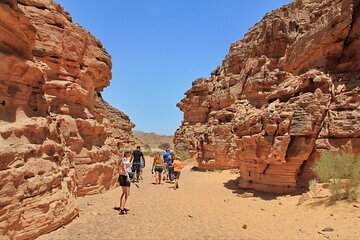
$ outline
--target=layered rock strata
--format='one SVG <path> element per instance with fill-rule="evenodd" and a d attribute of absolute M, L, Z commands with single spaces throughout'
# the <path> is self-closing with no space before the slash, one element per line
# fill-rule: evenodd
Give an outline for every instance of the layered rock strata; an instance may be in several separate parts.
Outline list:
<path fill-rule="evenodd" d="M 57 228 L 70 221 L 79 214 L 76 196 L 99 193 L 113 187 L 117 179 L 114 171 L 115 155 L 124 145 L 132 145 L 135 139 L 130 131 L 134 126 L 126 115 L 111 107 L 102 100 L 100 93 L 104 87 L 108 86 L 111 78 L 111 61 L 110 57 L 99 41 L 80 26 L 73 23 L 71 18 L 62 7 L 51 0 L 0 0 L 0 234 L 6 239 L 30 239 Z"/>
<path fill-rule="evenodd" d="M 285 193 L 295 191 L 313 177 L 310 168 L 324 150 L 334 151 L 345 150 L 360 152 L 360 16 L 360 0 L 297 0 L 290 4 L 269 13 L 245 35 L 243 39 L 231 45 L 230 50 L 221 66 L 214 70 L 209 79 L 201 78 L 194 81 L 191 89 L 186 92 L 186 97 L 177 105 L 184 113 L 183 125 L 176 131 L 175 142 L 177 149 L 189 149 L 191 153 L 198 160 L 200 168 L 209 169 L 240 168 L 239 187 L 270 192 Z"/>

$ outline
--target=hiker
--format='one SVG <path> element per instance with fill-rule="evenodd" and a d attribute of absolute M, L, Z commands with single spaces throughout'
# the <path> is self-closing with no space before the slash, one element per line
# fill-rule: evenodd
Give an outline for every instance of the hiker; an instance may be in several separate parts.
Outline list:
<path fill-rule="evenodd" d="M 145 166 L 145 159 L 146 158 L 142 157 L 140 159 L 140 174 L 139 179 L 142 180 L 143 180 L 143 169 Z"/>
<path fill-rule="evenodd" d="M 171 184 L 172 182 L 175 178 L 173 166 L 173 163 L 175 159 L 175 155 L 173 151 L 171 149 L 170 154 L 170 156 L 168 158 L 167 169 L 170 182 Z"/>
<path fill-rule="evenodd" d="M 175 177 L 175 184 L 174 189 L 175 191 L 178 187 L 179 189 L 179 180 L 182 167 L 182 164 L 180 160 L 181 160 L 179 156 L 177 156 L 174 161 L 173 164 L 174 173 Z"/>
<path fill-rule="evenodd" d="M 156 184 L 161 184 L 161 175 L 163 171 L 164 167 L 164 163 L 162 158 L 161 157 L 160 153 L 156 153 L 153 162 L 152 169 L 152 173 L 153 175 L 155 171 L 155 178 Z"/>
<path fill-rule="evenodd" d="M 164 182 L 166 178 L 167 181 L 168 177 L 168 173 L 167 169 L 168 159 L 171 154 L 170 151 L 170 149 L 166 149 L 165 153 L 163 155 L 164 168 L 163 177 Z"/>
<path fill-rule="evenodd" d="M 128 148 L 125 149 L 124 157 L 119 161 L 118 168 L 119 177 L 118 178 L 119 183 L 122 189 L 122 194 L 120 198 L 120 202 L 119 213 L 121 215 L 126 214 L 130 210 L 126 208 L 125 209 L 125 205 L 130 193 L 130 183 L 131 177 L 130 179 L 131 169 L 131 150 Z"/>
<path fill-rule="evenodd" d="M 145 159 L 143 153 L 140 151 L 141 147 L 137 145 L 136 150 L 135 149 L 132 153 L 131 161 L 132 163 L 132 170 L 136 175 L 136 180 L 138 183 L 141 171 L 141 158 L 143 158 L 144 162 L 144 168 L 145 166 Z"/>

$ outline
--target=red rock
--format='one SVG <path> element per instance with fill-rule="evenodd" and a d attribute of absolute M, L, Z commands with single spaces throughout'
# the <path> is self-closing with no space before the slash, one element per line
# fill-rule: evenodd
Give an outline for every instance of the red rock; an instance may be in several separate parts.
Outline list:
<path fill-rule="evenodd" d="M 292 3 L 269 13 L 247 33 L 243 39 L 231 45 L 230 50 L 222 65 L 213 71 L 209 79 L 201 78 L 194 81 L 191 89 L 186 92 L 186 97 L 177 105 L 184 113 L 184 120 L 181 127 L 177 130 L 174 141 L 177 149 L 187 149 L 197 160 L 201 169 L 214 169 L 240 168 L 239 187 L 264 191 L 282 193 L 292 192 L 306 185 L 313 176 L 311 166 L 325 150 L 337 151 L 344 150 L 359 152 L 360 126 L 359 94 L 360 84 L 360 59 L 358 54 L 360 47 L 360 8 L 359 1 L 351 0 L 297 0 Z"/>
<path fill-rule="evenodd" d="M 77 24 L 72 23 L 71 17 L 64 11 L 62 7 L 51 0 L 9 0 L 0 2 L 0 188 L 0 234 L 6 239 L 30 239 L 55 229 L 67 223 L 79 214 L 79 208 L 75 197 L 103 192 L 115 186 L 116 182 L 115 162 L 120 149 L 129 145 L 134 145 L 136 140 L 131 131 L 134 126 L 126 115 L 111 107 L 102 100 L 100 93 L 104 87 L 108 86 L 111 78 L 111 58 L 98 40 Z"/>

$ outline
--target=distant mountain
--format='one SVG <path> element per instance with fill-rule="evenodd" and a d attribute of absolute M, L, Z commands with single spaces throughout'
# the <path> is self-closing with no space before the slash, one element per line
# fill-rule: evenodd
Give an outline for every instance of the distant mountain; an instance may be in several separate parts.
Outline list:
<path fill-rule="evenodd" d="M 168 143 L 169 144 L 171 149 L 173 149 L 174 148 L 173 139 L 174 136 L 170 135 L 161 135 L 154 132 L 147 133 L 142 131 L 133 131 L 135 136 L 138 137 L 141 142 L 143 142 L 144 149 L 146 145 L 150 146 L 151 149 L 156 150 L 157 150 L 160 144 Z"/>

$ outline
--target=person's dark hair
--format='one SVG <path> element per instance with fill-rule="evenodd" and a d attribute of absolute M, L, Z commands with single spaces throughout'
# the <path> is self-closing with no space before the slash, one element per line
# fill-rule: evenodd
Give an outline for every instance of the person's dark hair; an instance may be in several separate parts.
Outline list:
<path fill-rule="evenodd" d="M 135 147 L 139 150 L 142 148 L 139 146 Z"/>

